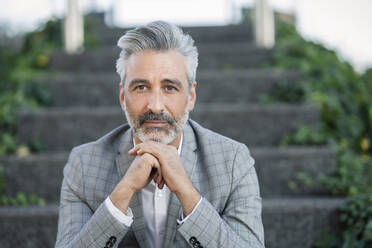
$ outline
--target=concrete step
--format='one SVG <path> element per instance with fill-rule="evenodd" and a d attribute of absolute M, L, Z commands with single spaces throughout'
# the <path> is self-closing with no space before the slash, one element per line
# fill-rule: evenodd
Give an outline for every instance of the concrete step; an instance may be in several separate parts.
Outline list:
<path fill-rule="evenodd" d="M 199 104 L 191 114 L 191 118 L 214 131 L 237 140 L 246 144 L 250 147 L 257 146 L 270 146 L 279 144 L 284 135 L 295 132 L 301 125 L 305 124 L 317 129 L 319 118 L 318 108 L 314 105 L 288 105 L 284 104 L 266 105 L 230 104 L 209 104 L 211 105 Z M 43 144 L 46 151 L 62 151 L 69 150 L 74 146 L 91 141 L 95 140 L 125 122 L 125 116 L 120 107 L 83 108 L 57 108 L 45 110 L 40 110 L 32 112 L 23 112 L 20 117 L 20 122 L 17 137 L 23 142 L 29 144 L 36 141 Z"/>
<path fill-rule="evenodd" d="M 220 42 L 221 43 L 244 42 L 248 42 L 252 41 L 253 33 L 252 26 L 245 24 L 240 25 L 214 26 L 205 26 L 185 27 L 181 27 L 184 32 L 191 35 L 197 45 L 199 44 Z M 129 30 L 134 28 L 108 28 L 104 26 L 100 26 L 98 30 L 97 35 L 100 43 L 106 45 L 116 45 L 119 38 L 123 35 Z"/>
<path fill-rule="evenodd" d="M 223 69 L 228 70 L 240 68 L 258 67 L 271 58 L 271 50 L 260 49 L 251 43 L 233 43 L 231 44 L 217 43 L 215 44 L 202 45 L 198 46 L 199 54 L 199 69 Z M 72 71 L 102 71 L 115 72 L 115 64 L 121 50 L 117 47 L 100 47 L 102 48 L 91 49 L 77 55 L 68 55 L 61 51 L 53 53 L 51 57 L 49 68 L 57 70 Z"/>
<path fill-rule="evenodd" d="M 337 220 L 338 214 L 338 209 L 346 202 L 342 199 L 320 198 L 314 199 L 271 199 L 263 200 L 263 222 L 265 230 L 265 242 L 267 248 L 283 248 L 294 247 L 311 248 L 311 244 L 320 237 L 322 232 L 338 226 Z M 0 207 L 0 242 L 4 248 L 9 248 L 13 247 L 26 248 L 53 247 L 55 242 L 57 227 L 58 209 L 58 205 L 48 205 L 44 207 Z"/>
<path fill-rule="evenodd" d="M 311 248 L 313 242 L 319 239 L 322 235 L 324 231 L 337 230 L 340 226 L 338 221 L 339 211 L 339 208 L 346 203 L 343 199 L 327 198 L 310 198 L 306 199 L 271 199 L 263 200 L 263 219 L 265 234 L 265 246 L 268 248 L 287 248 L 291 247 Z"/>
<path fill-rule="evenodd" d="M 337 155 L 335 149 L 328 147 L 289 147 L 283 148 L 265 147 L 251 149 L 252 156 L 255 160 L 255 166 L 259 180 L 262 198 L 283 197 L 326 196 L 331 194 L 320 185 L 306 185 L 299 177 L 299 173 L 304 173 L 314 180 L 321 174 L 330 175 L 334 172 L 337 167 Z"/>
<path fill-rule="evenodd" d="M 285 72 L 275 71 L 265 69 L 261 70 L 246 69 L 246 70 L 221 71 L 215 70 L 199 71 L 197 75 L 197 96 L 198 102 L 205 103 L 221 102 L 232 103 L 257 103 L 263 95 L 269 94 L 276 84 L 280 82 L 291 82 L 295 83 L 302 77 L 299 73 L 292 71 Z M 40 83 L 41 87 L 46 88 L 53 96 L 53 106 L 63 107 L 68 106 L 110 106 L 119 104 L 119 87 L 120 77 L 115 73 L 110 73 L 106 72 L 96 73 L 81 72 L 79 73 L 50 73 L 34 79 Z"/>
<path fill-rule="evenodd" d="M 234 25 L 214 26 L 187 26 L 181 27 L 184 32 L 192 36 L 196 43 L 217 42 L 229 42 L 248 41 L 252 40 L 253 36 L 253 27 L 249 24 L 245 23 L 243 24 Z M 94 27 L 96 31 L 95 35 L 98 36 L 100 43 L 112 45 L 116 44 L 118 39 L 127 31 L 135 28 L 136 27 L 122 28 L 117 27 L 113 28 L 107 27 L 104 21 L 105 17 L 103 13 L 91 13 L 85 16 L 93 23 L 94 21 Z"/>
<path fill-rule="evenodd" d="M 328 175 L 332 173 L 336 167 L 336 155 L 334 150 L 326 147 L 291 147 L 287 148 L 259 147 L 251 149 L 252 155 L 256 162 L 255 167 L 259 178 L 261 194 L 264 198 L 271 197 L 293 197 L 316 196 L 326 195 L 327 192 L 319 187 L 306 187 L 298 180 L 297 175 L 300 172 L 306 172 L 310 177 L 315 178 L 321 173 Z M 67 161 L 68 153 L 63 152 L 59 153 L 54 153 L 33 155 L 25 157 L 15 157 L 13 156 L 0 158 L 0 164 L 4 165 L 5 178 L 8 183 L 6 189 L 6 194 L 14 196 L 18 192 L 23 192 L 27 194 L 35 193 L 39 196 L 44 198 L 48 202 L 59 202 L 59 197 L 61 184 L 63 177 L 63 169 Z M 290 188 L 289 182 L 298 183 L 298 188 Z"/>
<path fill-rule="evenodd" d="M 39 206 L 17 207 L 0 207 L 0 242 L 2 248 L 10 248 L 14 247 L 23 248 L 31 248 L 54 247 L 57 232 L 58 214 L 58 205 L 48 205 L 40 207 Z"/>

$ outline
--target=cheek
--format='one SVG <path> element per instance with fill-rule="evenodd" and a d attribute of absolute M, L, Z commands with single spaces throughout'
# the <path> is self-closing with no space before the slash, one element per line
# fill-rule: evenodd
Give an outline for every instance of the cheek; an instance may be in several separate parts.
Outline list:
<path fill-rule="evenodd" d="M 173 113 L 179 115 L 187 108 L 188 103 L 188 99 L 187 97 L 183 97 L 183 98 L 178 97 L 177 99 L 173 99 L 170 104 L 170 110 L 172 111 L 172 115 Z"/>
<path fill-rule="evenodd" d="M 141 112 L 145 111 L 147 105 L 148 105 L 146 101 L 145 97 L 141 97 L 137 98 L 134 98 L 136 99 L 130 98 L 126 98 L 125 104 L 127 109 L 133 112 Z"/>

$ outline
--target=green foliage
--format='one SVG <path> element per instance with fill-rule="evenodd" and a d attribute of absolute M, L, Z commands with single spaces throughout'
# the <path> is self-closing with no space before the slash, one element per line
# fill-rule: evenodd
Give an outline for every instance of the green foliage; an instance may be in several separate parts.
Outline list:
<path fill-rule="evenodd" d="M 285 136 L 282 141 L 282 145 L 318 145 L 327 144 L 334 145 L 338 152 L 338 167 L 332 176 L 320 175 L 315 181 L 304 174 L 299 174 L 298 178 L 303 180 L 306 185 L 311 186 L 319 182 L 335 195 L 350 197 L 349 203 L 342 209 L 343 213 L 341 220 L 344 228 L 338 233 L 326 233 L 323 238 L 314 244 L 314 247 L 342 247 L 347 248 L 372 247 L 372 203 L 372 149 L 371 145 L 372 137 L 372 68 L 361 75 L 354 71 L 350 64 L 339 59 L 336 53 L 319 44 L 304 40 L 296 31 L 294 26 L 277 21 L 277 37 L 278 43 L 274 50 L 273 62 L 269 65 L 282 70 L 295 70 L 304 75 L 302 82 L 291 87 L 287 84 L 281 85 L 269 96 L 270 101 L 297 102 L 315 102 L 320 106 L 321 116 L 321 125 L 319 131 L 315 131 L 305 126 L 301 127 L 294 135 Z"/>
<path fill-rule="evenodd" d="M 325 134 L 321 133 L 306 125 L 302 125 L 296 133 L 295 135 L 285 135 L 281 141 L 281 146 L 296 145 L 322 145 L 327 144 L 327 139 Z"/>
<path fill-rule="evenodd" d="M 98 36 L 97 27 L 98 27 L 103 24 L 100 24 L 100 20 L 93 14 L 94 15 L 88 15 L 84 16 L 84 46 L 87 47 L 96 47 L 100 45 L 100 40 Z"/>
<path fill-rule="evenodd" d="M 37 84 L 30 79 L 37 71 L 34 66 L 34 55 L 31 53 L 23 53 L 0 45 L 0 62 L 2 65 L 0 71 L 0 151 L 0 155 L 10 154 L 15 153 L 21 144 L 14 138 L 17 130 L 17 124 L 19 120 L 18 114 L 20 109 L 32 109 L 46 104 L 50 101 L 50 97 L 47 92 L 36 85 Z"/>
<path fill-rule="evenodd" d="M 372 140 L 372 101 L 369 100 L 372 93 L 371 72 L 361 76 L 353 70 L 349 63 L 340 60 L 334 51 L 329 50 L 318 44 L 304 40 L 296 31 L 294 26 L 279 22 L 278 25 L 278 44 L 274 51 L 274 57 L 272 65 L 276 68 L 288 70 L 289 69 L 299 71 L 304 75 L 304 79 L 300 84 L 292 85 L 286 84 L 278 86 L 271 96 L 276 101 L 292 102 L 313 101 L 317 102 L 320 106 L 321 110 L 321 132 L 338 143 L 342 141 L 347 141 L 351 149 L 357 152 L 362 152 L 360 143 L 364 140 Z M 370 147 L 367 152 L 372 152 Z"/>
<path fill-rule="evenodd" d="M 349 198 L 347 204 L 341 208 L 340 213 L 340 223 L 343 227 L 343 229 L 336 233 L 324 233 L 321 239 L 315 242 L 313 245 L 314 248 L 337 248 L 341 247 L 346 248 L 365 248 L 372 247 L 372 194 L 364 194 Z"/>
<path fill-rule="evenodd" d="M 36 205 L 43 206 L 46 204 L 44 199 L 39 197 L 35 194 L 32 194 L 28 196 L 27 197 L 24 193 L 18 192 L 15 197 L 13 197 L 5 195 L 0 195 L 0 206 L 23 206 Z"/>
<path fill-rule="evenodd" d="M 320 176 L 319 181 L 329 189 L 334 195 L 343 196 L 355 196 L 361 194 L 365 194 L 372 193 L 372 177 L 369 175 L 372 175 L 372 156 L 365 154 L 359 154 L 349 149 L 345 148 L 339 148 L 338 155 L 338 167 L 335 172 L 333 176 L 329 177 L 325 176 Z"/>
<path fill-rule="evenodd" d="M 28 66 L 38 68 L 43 68 L 47 66 L 49 61 L 49 56 L 53 49 L 58 49 L 62 47 L 62 25 L 60 19 L 54 19 L 47 22 L 39 29 L 35 31 L 26 34 L 24 38 L 24 43 L 22 49 L 22 54 L 32 55 L 29 57 Z"/>
<path fill-rule="evenodd" d="M 62 48 L 62 20 L 58 19 L 54 19 L 47 22 L 40 28 L 32 32 L 25 34 L 22 46 L 19 50 L 0 44 L 0 140 L 0 156 L 17 153 L 19 155 L 26 155 L 31 151 L 39 151 L 43 149 L 44 145 L 40 140 L 34 140 L 28 144 L 22 144 L 15 138 L 17 131 L 19 119 L 19 112 L 23 109 L 33 109 L 42 106 L 49 105 L 52 101 L 52 97 L 50 93 L 44 89 L 36 82 L 38 74 L 48 69 L 51 54 L 53 50 Z M 44 205 L 45 201 L 33 194 L 28 196 L 22 193 L 17 193 L 16 196 L 9 196 L 5 195 L 6 182 L 3 173 L 3 167 L 0 166 L 0 205 L 27 205 L 31 204 Z M 97 18 L 92 16 L 85 19 L 85 45 L 89 47 L 98 45 L 99 44 L 95 29 L 98 24 Z"/>
<path fill-rule="evenodd" d="M 49 60 L 49 55 L 54 48 L 60 47 L 61 38 L 60 25 L 57 21 L 49 21 L 42 29 L 26 34 L 21 49 L 16 49 L 0 44 L 0 131 L 0 156 L 10 154 L 26 155 L 34 148 L 21 143 L 15 138 L 17 131 L 19 119 L 19 111 L 22 109 L 33 109 L 51 102 L 51 95 L 32 80 L 34 76 L 47 67 Z M 33 194 L 28 196 L 19 191 L 15 196 L 10 196 L 6 194 L 6 183 L 4 173 L 4 168 L 0 164 L 0 205 L 4 206 L 35 205 L 45 205 L 45 200 Z"/>
<path fill-rule="evenodd" d="M 296 134 L 285 136 L 282 141 L 282 145 L 310 145 L 335 144 L 339 152 L 338 161 L 339 166 L 334 176 L 322 181 L 332 192 L 338 195 L 354 195 L 358 193 L 363 193 L 370 189 L 368 178 L 372 178 L 371 161 L 372 150 L 370 143 L 372 139 L 372 102 L 369 98 L 372 94 L 372 70 L 368 71 L 362 76 L 355 72 L 349 63 L 340 60 L 334 51 L 329 50 L 318 44 L 304 40 L 296 31 L 294 26 L 279 21 L 277 27 L 278 43 L 274 51 L 273 67 L 285 70 L 296 70 L 304 75 L 304 79 L 300 84 L 296 83 L 291 90 L 289 83 L 283 85 L 279 84 L 278 89 L 270 96 L 271 100 L 289 102 L 298 102 L 309 101 L 318 103 L 321 111 L 321 122 L 320 131 L 315 131 L 305 126 L 301 127 Z M 357 186 L 363 183 L 363 187 Z"/>
<path fill-rule="evenodd" d="M 295 84 L 286 80 L 282 81 L 275 85 L 270 93 L 270 95 L 262 96 L 264 97 L 260 100 L 264 103 L 270 103 L 277 102 L 279 98 L 281 102 L 292 103 L 297 103 L 304 102 L 305 100 L 305 91 L 304 86 L 301 82 L 299 83 L 295 83 Z"/>

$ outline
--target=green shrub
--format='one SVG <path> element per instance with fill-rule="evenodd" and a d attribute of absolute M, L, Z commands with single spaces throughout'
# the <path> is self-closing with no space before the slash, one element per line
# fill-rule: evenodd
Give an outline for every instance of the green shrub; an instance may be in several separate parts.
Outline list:
<path fill-rule="evenodd" d="M 45 72 L 48 68 L 51 54 L 54 50 L 62 48 L 62 20 L 58 19 L 54 19 L 47 22 L 37 30 L 25 34 L 22 46 L 19 50 L 0 43 L 0 145 L 0 156 L 11 154 L 26 155 L 31 152 L 41 151 L 44 147 L 42 141 L 38 140 L 34 140 L 27 144 L 22 144 L 16 139 L 19 117 L 19 111 L 22 109 L 33 109 L 51 104 L 52 100 L 52 95 L 35 81 L 37 74 Z M 5 195 L 5 189 L 6 185 L 2 167 L 0 165 L 0 205 L 21 205 L 36 204 L 40 205 L 45 204 L 44 200 L 33 194 L 28 196 L 20 192 L 15 196 L 9 196 Z M 85 23 L 85 46 L 90 47 L 99 45 L 99 40 L 97 36 L 96 27 L 98 23 L 94 15 L 86 18 Z"/>
<path fill-rule="evenodd" d="M 303 76 L 303 80 L 291 89 L 290 84 L 280 84 L 267 99 L 271 101 L 296 102 L 316 102 L 320 107 L 321 121 L 320 130 L 316 131 L 304 126 L 300 128 L 296 134 L 285 136 L 282 141 L 282 145 L 321 145 L 325 144 L 332 145 L 337 149 L 338 167 L 332 176 L 326 176 L 321 174 L 315 182 L 302 174 L 298 177 L 303 179 L 305 184 L 310 186 L 319 182 L 335 195 L 339 196 L 350 197 L 349 202 L 342 210 L 341 221 L 344 225 L 340 233 L 328 233 L 319 241 L 314 244 L 315 247 L 342 247 L 347 248 L 372 247 L 371 239 L 372 235 L 371 205 L 372 183 L 372 149 L 371 145 L 372 137 L 372 69 L 368 70 L 362 75 L 356 72 L 349 63 L 341 60 L 334 51 L 327 49 L 323 46 L 303 39 L 297 32 L 294 26 L 277 20 L 277 45 L 274 50 L 273 62 L 269 65 L 281 70 L 294 70 L 300 72 Z"/>
<path fill-rule="evenodd" d="M 324 233 L 321 239 L 315 242 L 313 245 L 314 248 L 337 248 L 341 247 L 346 248 L 365 248 L 372 247 L 372 194 L 364 194 L 349 198 L 345 206 L 340 209 L 340 223 L 343 228 L 339 231 L 335 233 Z"/>
<path fill-rule="evenodd" d="M 0 131 L 0 156 L 16 153 L 20 155 L 26 155 L 35 148 L 26 144 L 22 144 L 15 138 L 17 132 L 19 117 L 19 111 L 22 109 L 32 109 L 50 104 L 51 98 L 50 94 L 33 81 L 33 77 L 48 66 L 49 58 L 52 49 L 60 47 L 61 38 L 60 25 L 57 21 L 49 21 L 39 30 L 26 34 L 21 49 L 17 49 L 0 44 Z M 3 168 L 0 164 L 0 205 L 7 205 L 11 206 L 20 205 L 44 205 L 46 201 L 32 193 L 29 197 L 20 191 L 14 196 L 6 195 L 6 183 Z"/>

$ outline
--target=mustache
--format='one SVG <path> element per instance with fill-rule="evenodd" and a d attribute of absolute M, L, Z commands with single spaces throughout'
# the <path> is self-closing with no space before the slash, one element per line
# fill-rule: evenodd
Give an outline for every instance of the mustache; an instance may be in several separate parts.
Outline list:
<path fill-rule="evenodd" d="M 158 120 L 159 121 L 164 121 L 170 124 L 170 125 L 174 125 L 175 123 L 175 119 L 170 116 L 163 114 L 165 113 L 156 114 L 150 111 L 139 116 L 138 121 L 140 126 L 146 121 Z"/>

